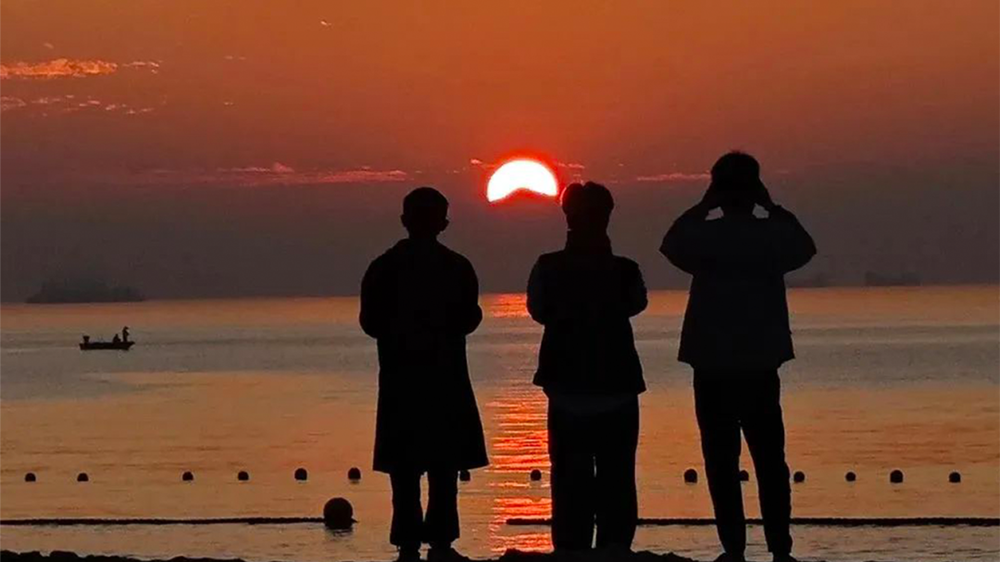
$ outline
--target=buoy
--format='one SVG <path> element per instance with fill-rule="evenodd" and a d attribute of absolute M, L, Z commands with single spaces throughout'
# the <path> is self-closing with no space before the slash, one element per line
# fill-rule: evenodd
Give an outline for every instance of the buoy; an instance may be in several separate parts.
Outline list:
<path fill-rule="evenodd" d="M 248 472 L 242 470 L 238 472 L 237 476 L 237 480 L 240 481 L 244 481 L 242 482 L 248 481 L 250 477 Z"/>
<path fill-rule="evenodd" d="M 806 477 L 803 471 L 796 471 L 793 475 L 793 482 L 798 483 L 802 483 L 805 481 Z"/>
<path fill-rule="evenodd" d="M 852 471 L 848 471 L 845 475 L 845 480 L 848 482 L 855 482 L 857 478 L 856 474 Z"/>
<path fill-rule="evenodd" d="M 957 472 L 951 472 L 948 479 L 950 483 L 960 483 L 962 478 L 960 473 L 956 471 Z"/>
<path fill-rule="evenodd" d="M 192 472 L 188 471 L 187 471 L 182 474 L 182 481 L 189 482 L 194 480 L 194 476 Z"/>
<path fill-rule="evenodd" d="M 350 529 L 355 521 L 353 518 L 353 508 L 349 501 L 343 498 L 335 497 L 326 502 L 323 509 L 323 515 L 324 523 L 328 528 L 336 530 L 343 530 Z"/>
<path fill-rule="evenodd" d="M 25 474 L 24 479 L 25 482 L 36 482 L 36 476 L 33 472 L 29 472 Z"/>
<path fill-rule="evenodd" d="M 307 469 L 300 467 L 295 470 L 294 475 L 294 479 L 298 481 L 306 481 L 308 477 Z"/>
<path fill-rule="evenodd" d="M 685 483 L 696 483 L 698 480 L 698 474 L 696 470 L 692 468 L 688 468 L 683 474 L 683 479 Z"/>
<path fill-rule="evenodd" d="M 459 480 L 463 482 L 469 482 L 471 479 L 471 473 L 467 470 L 464 469 L 460 471 L 459 476 Z"/>
<path fill-rule="evenodd" d="M 79 473 L 77 476 L 77 482 L 89 482 L 89 476 L 85 473 Z"/>
<path fill-rule="evenodd" d="M 739 474 L 739 478 L 741 482 L 745 482 L 749 481 L 749 475 L 748 471 L 744 470 L 740 470 Z"/>
<path fill-rule="evenodd" d="M 889 478 L 891 483 L 902 483 L 904 479 L 903 471 L 896 469 L 891 472 Z"/>
<path fill-rule="evenodd" d="M 347 476 L 349 480 L 353 481 L 357 481 L 361 480 L 362 476 L 361 470 L 357 467 L 353 467 L 349 469 Z"/>
<path fill-rule="evenodd" d="M 540 481 L 542 478 L 542 472 L 538 469 L 533 469 L 530 473 L 530 480 L 533 481 Z"/>

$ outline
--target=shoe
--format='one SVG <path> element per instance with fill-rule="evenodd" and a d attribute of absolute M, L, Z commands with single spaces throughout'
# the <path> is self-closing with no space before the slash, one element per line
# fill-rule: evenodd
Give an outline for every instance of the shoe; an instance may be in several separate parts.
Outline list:
<path fill-rule="evenodd" d="M 715 562 L 747 562 L 743 554 L 736 554 L 724 552 L 715 559 Z"/>
<path fill-rule="evenodd" d="M 798 560 L 789 554 L 780 554 L 782 555 L 775 554 L 773 557 L 773 562 L 798 562 Z"/>
<path fill-rule="evenodd" d="M 463 555 L 450 546 L 442 547 L 436 547 L 432 546 L 428 552 L 427 559 L 428 562 L 471 562 L 470 558 Z"/>
<path fill-rule="evenodd" d="M 400 547 L 398 550 L 397 562 L 421 562 L 419 547 Z"/>

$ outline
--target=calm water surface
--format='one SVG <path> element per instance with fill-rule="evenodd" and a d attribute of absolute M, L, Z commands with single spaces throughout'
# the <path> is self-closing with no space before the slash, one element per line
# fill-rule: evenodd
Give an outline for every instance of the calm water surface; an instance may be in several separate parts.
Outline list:
<path fill-rule="evenodd" d="M 375 346 L 356 326 L 356 298 L 167 302 L 103 305 L 4 305 L 0 310 L 0 517 L 150 517 L 315 516 L 327 498 L 344 495 L 353 502 L 359 523 L 350 534 L 329 533 L 319 525 L 54 528 L 1 528 L 3 548 L 130 554 L 146 558 L 185 555 L 295 560 L 390 559 L 395 551 L 388 545 L 389 479 L 370 470 L 377 369 Z M 795 290 L 790 293 L 798 358 L 782 371 L 790 466 L 807 474 L 807 481 L 792 488 L 796 516 L 999 516 L 1000 512 L 1000 294 L 996 286 L 983 287 Z M 482 300 L 488 317 L 469 341 L 469 357 L 493 463 L 461 486 L 462 537 L 456 546 L 470 555 L 484 557 L 510 549 L 551 549 L 547 527 L 506 527 L 509 517 L 541 517 L 550 514 L 544 395 L 530 384 L 541 330 L 525 315 L 523 295 L 490 295 Z M 639 456 L 640 512 L 645 517 L 709 517 L 711 509 L 705 484 L 685 485 L 680 477 L 686 467 L 702 468 L 688 367 L 675 362 L 684 292 L 659 292 L 634 325 L 650 391 L 641 396 L 642 428 Z M 793 529 L 798 555 L 831 560 L 1000 560 L 1000 531 L 996 528 L 804 528 Z M 636 548 L 710 558 L 719 552 L 713 528 L 640 528 Z M 80 352 L 75 345 L 82 333 L 107 337 L 127 323 L 137 344 L 131 352 Z M 767 560 L 760 528 L 750 528 L 750 556 Z M 748 514 L 757 516 L 755 484 L 745 484 Z M 895 467 L 905 471 L 905 484 L 890 486 L 886 475 Z M 354 465 L 365 471 L 361 483 L 349 484 L 345 472 Z M 308 482 L 294 482 L 292 472 L 301 465 L 309 470 Z M 546 473 L 541 483 L 529 483 L 528 473 L 536 467 Z M 952 469 L 963 472 L 962 484 L 946 483 Z M 22 482 L 27 470 L 39 475 L 34 485 Z M 859 474 L 853 485 L 843 481 L 847 469 Z M 239 469 L 250 472 L 250 482 L 236 482 Z M 90 473 L 90 483 L 74 482 L 81 470 Z M 195 482 L 180 481 L 184 470 L 195 472 Z"/>

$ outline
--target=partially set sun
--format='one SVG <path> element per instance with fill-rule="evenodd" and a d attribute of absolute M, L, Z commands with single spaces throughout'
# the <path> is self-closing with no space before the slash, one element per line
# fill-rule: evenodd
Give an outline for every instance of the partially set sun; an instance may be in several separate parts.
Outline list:
<path fill-rule="evenodd" d="M 523 190 L 550 197 L 556 197 L 559 192 L 557 179 L 552 170 L 540 161 L 528 158 L 518 158 L 506 162 L 496 169 L 488 181 L 487 190 L 487 199 L 492 203 L 506 198 L 516 192 Z"/>

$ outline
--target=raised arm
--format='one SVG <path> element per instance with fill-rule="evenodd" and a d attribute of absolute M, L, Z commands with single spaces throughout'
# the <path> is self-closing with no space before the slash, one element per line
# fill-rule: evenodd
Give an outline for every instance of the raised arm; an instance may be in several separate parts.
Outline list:
<path fill-rule="evenodd" d="M 775 240 L 772 259 L 774 264 L 781 272 L 786 273 L 800 268 L 807 264 L 817 252 L 813 239 L 797 219 L 794 214 L 780 206 L 774 205 L 769 211 L 769 221 L 774 232 Z"/>
<path fill-rule="evenodd" d="M 711 209 L 710 202 L 703 201 L 684 212 L 675 221 L 666 234 L 659 250 L 673 265 L 690 274 L 695 274 L 705 267 L 707 245 L 701 236 L 706 218 Z"/>

